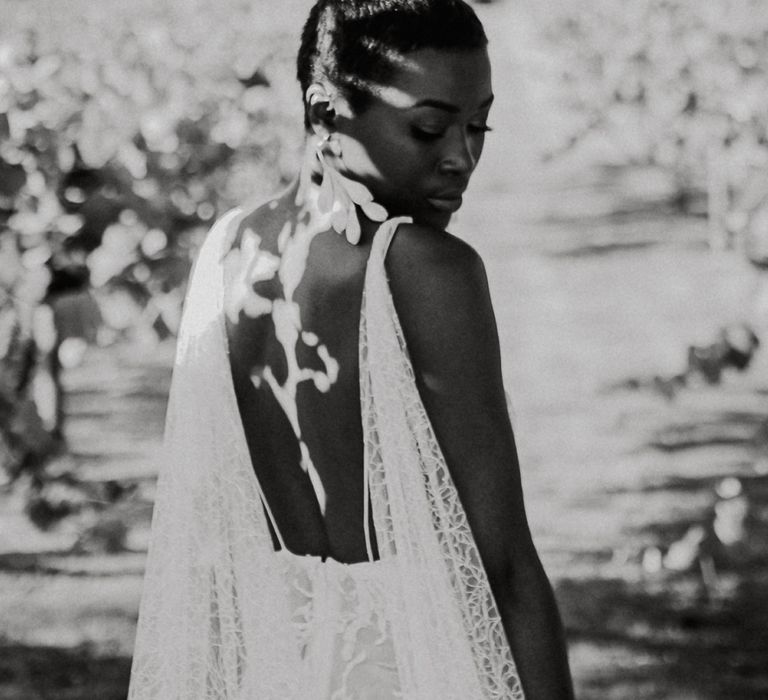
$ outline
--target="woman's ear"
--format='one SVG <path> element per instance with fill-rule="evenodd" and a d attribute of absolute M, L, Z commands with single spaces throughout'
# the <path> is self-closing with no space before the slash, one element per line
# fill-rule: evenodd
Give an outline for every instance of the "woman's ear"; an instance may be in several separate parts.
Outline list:
<path fill-rule="evenodd" d="M 324 85 L 318 83 L 314 83 L 307 88 L 305 96 L 307 107 L 308 120 L 314 133 L 320 136 L 324 136 L 335 131 L 336 110 L 335 112 L 333 99 Z"/>

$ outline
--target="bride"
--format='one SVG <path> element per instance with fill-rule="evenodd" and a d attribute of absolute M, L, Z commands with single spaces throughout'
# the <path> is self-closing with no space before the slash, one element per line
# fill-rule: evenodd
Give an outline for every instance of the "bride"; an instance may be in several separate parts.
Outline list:
<path fill-rule="evenodd" d="M 463 0 L 318 0 L 303 30 L 297 73 L 304 96 L 307 149 L 302 173 L 288 190 L 261 206 L 231 210 L 214 225 L 199 255 L 188 293 L 177 353 L 129 697 L 190 700 L 481 699 L 521 698 L 554 700 L 573 697 L 563 636 L 552 592 L 532 543 L 524 509 L 517 458 L 502 385 L 499 344 L 483 264 L 475 250 L 444 230 L 456 210 L 483 149 L 493 97 L 484 28 Z"/>

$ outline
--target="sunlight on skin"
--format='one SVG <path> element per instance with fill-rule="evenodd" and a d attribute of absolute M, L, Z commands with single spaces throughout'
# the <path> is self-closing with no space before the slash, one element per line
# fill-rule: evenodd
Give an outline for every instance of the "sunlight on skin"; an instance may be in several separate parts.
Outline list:
<path fill-rule="evenodd" d="M 320 233 L 333 229 L 354 245 L 361 237 L 360 214 L 373 223 L 387 220 L 389 204 L 406 212 L 415 211 L 430 223 L 442 229 L 451 215 L 450 205 L 461 202 L 461 196 L 445 192 L 449 187 L 462 192 L 481 150 L 485 119 L 492 99 L 486 53 L 482 51 L 451 59 L 450 70 L 444 67 L 445 55 L 428 49 L 411 57 L 391 56 L 398 77 L 389 84 L 368 84 L 379 105 L 366 112 L 368 122 L 352 114 L 349 102 L 319 84 L 312 94 L 318 100 L 329 103 L 336 116 L 336 136 L 321 129 L 308 139 L 295 200 L 297 211 L 282 227 L 277 238 L 277 255 L 262 249 L 260 235 L 246 228 L 238 249 L 231 252 L 233 287 L 225 308 L 229 319 L 236 326 L 241 314 L 252 319 L 269 315 L 274 327 L 274 338 L 279 342 L 285 357 L 286 377 L 281 384 L 272 366 L 249 368 L 252 382 L 257 389 L 266 382 L 289 421 L 299 443 L 302 469 L 309 475 L 321 510 L 325 514 L 326 494 L 302 437 L 297 398 L 299 384 L 310 381 L 319 392 L 328 392 L 339 376 L 339 365 L 317 336 L 302 329 L 301 310 L 294 298 L 307 267 L 312 240 Z M 461 172 L 435 173 L 432 162 L 446 154 L 416 143 L 409 127 L 410 114 L 413 109 L 436 111 L 442 129 L 451 132 L 451 156 L 460 161 Z M 388 136 L 394 146 L 402 146 L 415 169 L 404 168 L 400 159 L 382 151 L 367 152 L 368 138 L 385 124 L 390 124 Z M 279 282 L 283 298 L 265 298 L 256 292 L 259 282 Z M 323 368 L 319 370 L 300 366 L 298 352 L 313 349 Z M 450 206 L 436 206 L 431 201 L 448 198 Z M 265 206 L 273 211 L 278 207 L 273 200 Z M 382 200 L 374 201 L 373 189 Z M 435 74 L 436 81 L 424 79 Z M 430 155 L 423 164 L 422 155 Z M 420 101 L 422 95 L 433 96 Z"/>
<path fill-rule="evenodd" d="M 402 109 L 408 109 L 418 100 L 418 96 L 398 88 L 393 85 L 369 80 L 365 88 L 377 98 L 395 108 Z M 391 68 L 403 77 L 409 73 L 416 75 L 427 75 L 424 67 L 417 61 L 406 55 L 388 52 L 388 62 Z"/>
<path fill-rule="evenodd" d="M 237 323 L 241 312 L 251 318 L 270 314 L 275 328 L 275 336 L 285 352 L 287 374 L 284 384 L 279 383 L 270 366 L 252 368 L 251 380 L 257 389 L 266 381 L 289 421 L 299 443 L 302 469 L 309 475 L 321 512 L 325 513 L 326 493 L 303 439 L 298 415 L 297 390 L 300 382 L 311 381 L 319 392 L 327 392 L 338 379 L 339 365 L 314 333 L 302 330 L 300 307 L 292 298 L 304 274 L 311 243 L 315 236 L 329 228 L 330 215 L 317 212 L 317 188 L 310 187 L 303 198 L 304 202 L 293 231 L 290 221 L 286 223 L 278 237 L 279 257 L 260 248 L 261 237 L 249 228 L 244 231 L 240 247 L 230 250 L 224 264 L 231 272 L 231 292 L 226 304 L 226 313 L 233 324 Z M 307 347 L 314 347 L 323 365 L 323 371 L 299 366 L 297 350 L 300 341 Z M 284 299 L 271 300 L 261 296 L 253 289 L 255 284 L 273 279 L 276 274 L 281 283 Z"/>
<path fill-rule="evenodd" d="M 368 92 L 382 102 L 395 109 L 406 110 L 410 109 L 418 102 L 420 95 L 400 88 L 391 84 L 369 81 L 366 86 Z M 396 68 L 400 76 L 399 81 L 407 83 L 408 79 L 414 80 L 421 76 L 427 75 L 425 68 L 417 61 L 403 55 L 390 57 L 390 61 Z M 348 118 L 353 116 L 348 104 L 343 103 L 339 104 L 334 102 L 334 108 L 341 114 Z"/>
<path fill-rule="evenodd" d="M 230 251 L 225 264 L 233 269 L 236 273 L 232 286 L 232 295 L 228 301 L 226 312 L 231 322 L 235 325 L 241 310 L 249 317 L 254 318 L 272 312 L 272 301 L 258 295 L 253 291 L 252 286 L 258 282 L 270 280 L 279 268 L 280 258 L 260 249 L 261 236 L 249 229 L 244 232 L 241 247 Z"/>

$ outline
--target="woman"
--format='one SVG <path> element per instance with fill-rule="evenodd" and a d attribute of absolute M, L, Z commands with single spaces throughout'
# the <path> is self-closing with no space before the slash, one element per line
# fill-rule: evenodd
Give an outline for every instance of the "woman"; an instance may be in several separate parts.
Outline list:
<path fill-rule="evenodd" d="M 492 94 L 485 34 L 473 11 L 461 0 L 318 0 L 304 28 L 297 70 L 305 100 L 307 156 L 301 175 L 287 191 L 255 209 L 236 208 L 216 223 L 199 255 L 187 299 L 169 408 L 166 461 L 161 472 L 129 697 L 138 698 L 384 699 L 571 698 L 572 692 L 558 613 L 526 524 L 516 453 L 501 380 L 498 340 L 482 262 L 473 249 L 444 231 L 482 152 Z"/>

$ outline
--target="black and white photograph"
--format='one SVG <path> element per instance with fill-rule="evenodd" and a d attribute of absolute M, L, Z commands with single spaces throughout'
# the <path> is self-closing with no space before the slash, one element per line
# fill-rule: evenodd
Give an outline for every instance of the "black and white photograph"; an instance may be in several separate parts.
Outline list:
<path fill-rule="evenodd" d="M 768 1 L 748 0 L 0 0 L 0 700 L 757 700 L 768 697 Z"/>

